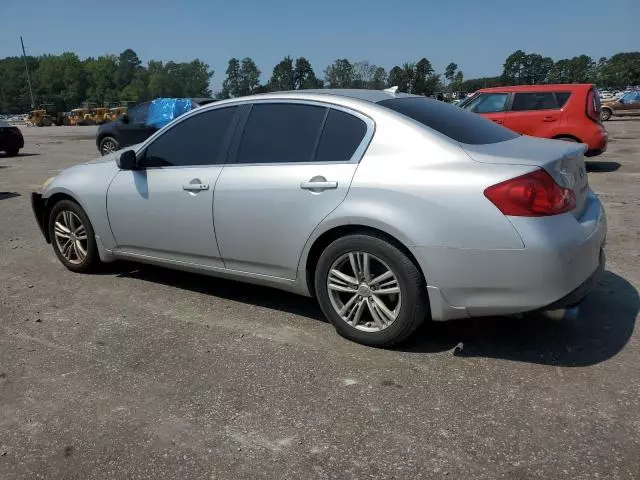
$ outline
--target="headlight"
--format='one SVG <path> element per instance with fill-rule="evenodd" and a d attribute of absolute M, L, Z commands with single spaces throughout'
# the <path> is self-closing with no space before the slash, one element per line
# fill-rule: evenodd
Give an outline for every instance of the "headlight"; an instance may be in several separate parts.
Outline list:
<path fill-rule="evenodd" d="M 47 187 L 47 186 L 57 177 L 53 176 L 49 178 L 42 184 L 41 189 L 41 191 L 44 191 Z"/>

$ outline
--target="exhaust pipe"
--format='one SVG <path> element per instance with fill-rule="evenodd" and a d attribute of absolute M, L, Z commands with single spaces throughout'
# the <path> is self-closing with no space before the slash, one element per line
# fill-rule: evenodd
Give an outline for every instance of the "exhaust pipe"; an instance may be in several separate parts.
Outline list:
<path fill-rule="evenodd" d="M 540 313 L 546 318 L 556 321 L 569 321 L 576 320 L 579 315 L 579 306 L 577 305 L 571 307 L 553 310 L 547 310 Z"/>

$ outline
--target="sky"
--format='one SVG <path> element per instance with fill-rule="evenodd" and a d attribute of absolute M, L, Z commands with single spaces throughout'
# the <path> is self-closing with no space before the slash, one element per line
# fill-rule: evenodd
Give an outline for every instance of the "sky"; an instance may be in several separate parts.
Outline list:
<path fill-rule="evenodd" d="M 267 81 L 275 64 L 287 55 L 308 58 L 318 77 L 336 58 L 346 58 L 353 62 L 366 60 L 388 70 L 395 65 L 427 58 L 440 74 L 449 62 L 456 62 L 466 78 L 500 75 L 505 58 L 517 49 L 558 59 L 586 54 L 596 59 L 623 51 L 640 51 L 640 0 L 538 0 L 534 2 L 518 0 L 465 0 L 432 2 L 428 0 L 323 0 L 319 1 L 253 0 L 218 1 L 208 0 L 0 0 L 0 58 L 21 54 L 19 37 L 23 35 L 28 55 L 74 51 L 82 58 L 117 53 L 131 47 L 145 64 L 150 60 L 189 61 L 197 57 L 216 71 L 211 83 L 214 90 L 220 89 L 229 58 L 252 57 L 262 72 L 262 80 Z"/>

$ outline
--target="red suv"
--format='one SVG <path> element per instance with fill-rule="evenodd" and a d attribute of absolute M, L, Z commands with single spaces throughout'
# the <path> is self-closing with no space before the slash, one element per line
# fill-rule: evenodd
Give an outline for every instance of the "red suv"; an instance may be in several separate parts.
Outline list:
<path fill-rule="evenodd" d="M 605 152 L 607 145 L 607 134 L 600 121 L 600 96 L 592 84 L 558 84 L 556 85 L 526 85 L 488 88 L 479 90 L 461 104 L 461 107 L 479 114 L 517 132 L 532 136 L 566 140 L 588 144 L 587 156 L 595 156 Z"/>

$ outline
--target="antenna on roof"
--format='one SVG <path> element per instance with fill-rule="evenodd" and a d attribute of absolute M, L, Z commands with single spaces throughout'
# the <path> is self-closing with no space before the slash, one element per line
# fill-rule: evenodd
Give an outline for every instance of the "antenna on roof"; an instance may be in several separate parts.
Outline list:
<path fill-rule="evenodd" d="M 392 87 L 385 89 L 382 91 L 394 94 L 396 94 L 398 89 L 398 86 L 392 86 Z"/>

